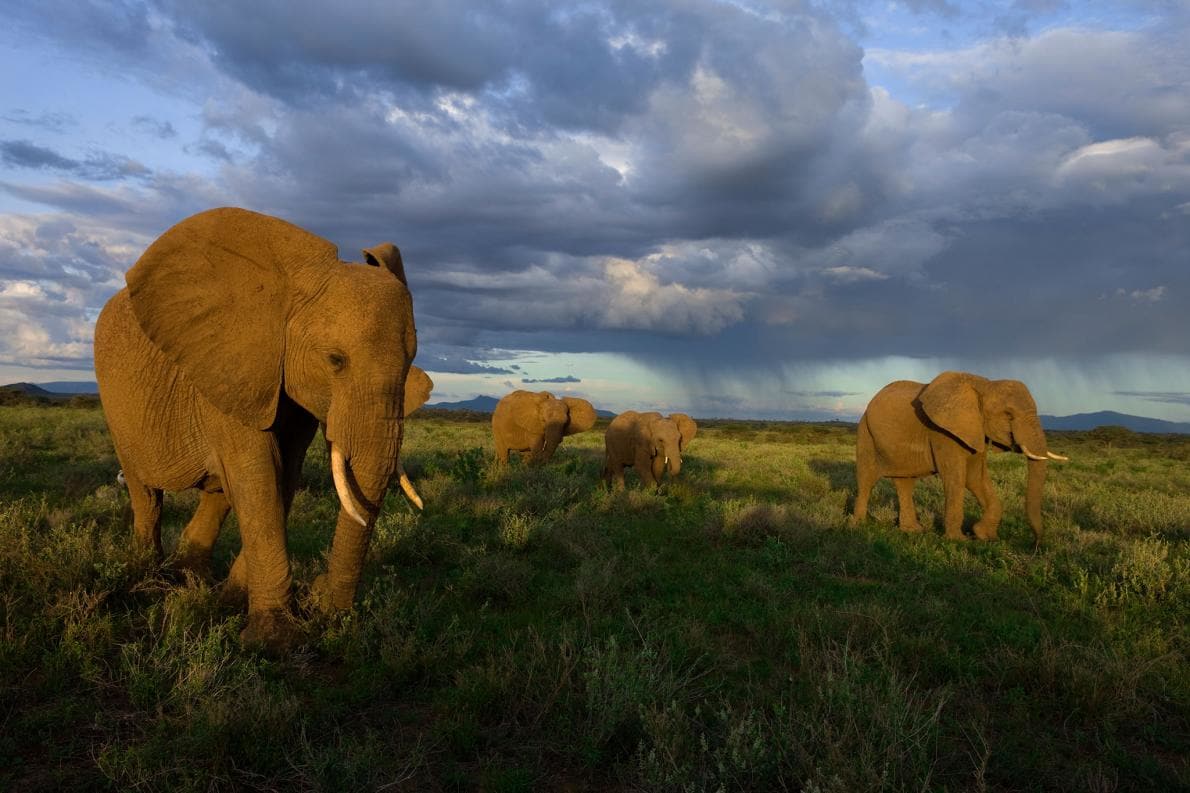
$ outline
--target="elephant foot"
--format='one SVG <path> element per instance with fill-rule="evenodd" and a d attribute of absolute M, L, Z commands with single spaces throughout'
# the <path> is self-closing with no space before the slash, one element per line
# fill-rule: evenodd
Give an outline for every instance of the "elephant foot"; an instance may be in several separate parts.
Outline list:
<path fill-rule="evenodd" d="M 276 609 L 267 610 L 249 613 L 247 625 L 241 632 L 241 641 L 245 646 L 258 647 L 270 654 L 277 655 L 290 651 L 303 642 L 305 637 L 299 625 L 288 611 Z"/>
<path fill-rule="evenodd" d="M 978 521 L 973 527 L 973 531 L 976 538 L 982 541 L 989 541 L 998 539 L 998 526 L 990 524 L 986 524 L 982 521 Z"/>
<path fill-rule="evenodd" d="M 965 542 L 971 539 L 960 530 L 952 532 L 948 530 L 944 533 L 944 537 L 949 540 L 960 542 Z"/>
<path fill-rule="evenodd" d="M 320 610 L 327 613 L 349 609 L 354 605 L 355 587 L 351 587 L 349 592 L 345 587 L 334 585 L 326 572 L 317 576 L 311 586 L 311 598 L 315 606 Z"/>
<path fill-rule="evenodd" d="M 899 524 L 900 531 L 911 534 L 923 533 L 926 530 L 918 523 L 910 523 L 908 524 Z"/>
<path fill-rule="evenodd" d="M 213 577 L 210 554 L 200 553 L 188 553 L 183 551 L 172 559 L 169 564 L 169 569 L 184 576 L 189 575 L 200 581 L 208 583 L 213 582 Z"/>

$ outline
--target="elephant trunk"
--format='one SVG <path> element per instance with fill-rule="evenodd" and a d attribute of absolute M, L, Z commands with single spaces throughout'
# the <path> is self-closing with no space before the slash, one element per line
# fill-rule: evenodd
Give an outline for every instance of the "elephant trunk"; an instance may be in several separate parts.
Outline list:
<path fill-rule="evenodd" d="M 375 521 L 391 481 L 403 479 L 402 487 L 409 481 L 398 461 L 403 423 L 386 418 L 365 426 L 358 421 L 338 423 L 333 415 L 327 424 L 327 432 L 331 445 L 331 467 L 341 507 L 332 542 L 325 582 L 331 602 L 335 608 L 349 608 L 353 601 Z"/>
<path fill-rule="evenodd" d="M 680 455 L 675 454 L 667 458 L 667 467 L 671 477 L 675 477 L 680 473 L 682 461 Z"/>
<path fill-rule="evenodd" d="M 555 426 L 551 424 L 545 428 L 543 446 L 540 452 L 540 459 L 545 460 L 550 460 L 563 439 L 563 426 L 559 424 Z"/>
<path fill-rule="evenodd" d="M 1025 500 L 1026 514 L 1035 536 L 1035 545 L 1040 545 L 1042 530 L 1041 504 L 1043 487 L 1047 474 L 1048 462 L 1044 460 L 1031 460 L 1027 463 L 1028 469 Z"/>
<path fill-rule="evenodd" d="M 1043 529 L 1041 511 L 1042 494 L 1048 468 L 1048 461 L 1051 457 L 1039 417 L 1034 414 L 1014 425 L 1013 432 L 1014 440 L 1028 459 L 1028 470 L 1025 497 L 1025 505 L 1027 518 L 1035 536 L 1035 545 L 1040 543 Z"/>

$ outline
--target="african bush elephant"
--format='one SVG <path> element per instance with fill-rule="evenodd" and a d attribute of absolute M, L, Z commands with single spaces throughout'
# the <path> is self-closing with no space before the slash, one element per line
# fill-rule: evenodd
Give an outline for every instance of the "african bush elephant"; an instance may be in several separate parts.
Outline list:
<path fill-rule="evenodd" d="M 283 647 L 296 637 L 290 613 L 291 581 L 285 526 L 306 450 L 321 420 L 332 445 L 332 469 L 341 506 L 327 573 L 316 585 L 335 606 L 347 607 L 353 599 L 372 527 L 390 480 L 398 475 L 406 377 L 417 346 L 412 303 L 399 250 L 389 242 L 364 251 L 370 266 L 341 262 L 335 245 L 285 221 L 239 208 L 219 208 L 187 218 L 160 235 L 126 274 L 127 285 L 103 307 L 95 331 L 95 364 L 102 404 L 129 491 L 136 538 L 161 555 L 160 525 L 163 490 L 223 491 L 239 517 L 243 547 L 232 573 L 248 590 L 248 622 L 242 638 Z"/>
<path fill-rule="evenodd" d="M 1041 498 L 1049 460 L 1067 460 L 1049 451 L 1033 397 L 1023 383 L 1015 380 L 990 380 L 974 374 L 949 371 L 941 374 L 928 384 L 909 381 L 891 382 L 872 398 L 858 426 L 856 455 L 858 492 L 851 522 L 866 518 L 870 493 L 879 477 L 893 478 L 898 496 L 900 529 L 909 532 L 922 531 L 912 499 L 915 479 L 937 473 L 942 478 L 945 500 L 944 528 L 946 538 L 965 539 L 962 530 L 964 488 L 972 490 L 984 513 L 973 529 L 977 539 L 995 539 L 1002 510 L 988 471 L 987 456 L 989 449 L 1021 452 L 1029 459 L 1026 492 L 1026 513 L 1038 544 L 1042 535 Z"/>
<path fill-rule="evenodd" d="M 191 571 L 203 578 L 209 577 L 212 552 L 224 521 L 231 510 L 231 504 L 221 487 L 216 490 L 205 490 L 200 493 L 198 505 L 194 515 L 180 535 L 174 563 L 177 568 Z M 425 372 L 415 365 L 411 365 L 405 381 L 403 409 L 406 417 L 415 411 L 427 401 L 433 388 L 433 382 Z M 422 500 L 405 474 L 402 466 L 398 463 L 398 475 L 402 488 L 409 499 L 419 510 L 423 507 Z M 233 586 L 239 586 L 243 568 L 233 568 Z M 315 593 L 327 582 L 320 576 Z M 331 444 L 327 440 L 327 457 L 331 460 L 332 453 Z M 345 605 L 350 605 L 352 596 L 345 597 Z M 319 424 L 325 438 L 326 426 Z M 303 459 L 306 450 L 301 450 Z"/>
<path fill-rule="evenodd" d="M 601 477 L 617 489 L 624 488 L 624 467 L 635 467 L 644 487 L 658 486 L 667 469 L 672 479 L 680 473 L 682 454 L 697 432 L 696 422 L 684 413 L 672 413 L 667 418 L 656 412 L 642 413 L 627 411 L 615 417 L 610 423 L 605 434 L 605 460 Z"/>
<path fill-rule="evenodd" d="M 563 437 L 590 430 L 596 422 L 597 415 L 591 403 L 584 399 L 572 397 L 557 398 L 548 391 L 534 392 L 516 390 L 503 397 L 493 411 L 492 422 L 496 459 L 499 464 L 508 464 L 510 452 L 526 453 L 531 462 L 542 462 L 550 460 Z"/>

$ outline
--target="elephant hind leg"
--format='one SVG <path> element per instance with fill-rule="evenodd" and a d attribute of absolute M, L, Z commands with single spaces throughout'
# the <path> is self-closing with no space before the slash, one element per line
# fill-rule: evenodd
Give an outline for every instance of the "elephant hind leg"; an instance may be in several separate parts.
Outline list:
<path fill-rule="evenodd" d="M 230 501 L 222 490 L 208 492 L 202 492 L 194 515 L 184 529 L 179 539 L 175 564 L 178 568 L 191 571 L 203 578 L 209 578 L 210 572 L 212 550 L 220 532 L 222 524 L 231 509 Z"/>
<path fill-rule="evenodd" d="M 982 510 L 981 518 L 975 523 L 973 530 L 976 537 L 981 540 L 992 540 L 998 538 L 998 527 L 1002 514 L 1002 506 L 991 480 L 985 457 L 976 456 L 970 461 L 967 474 L 967 487 L 975 496 Z"/>
<path fill-rule="evenodd" d="M 867 518 L 870 495 L 878 479 L 874 444 L 864 419 L 857 430 L 856 467 L 857 492 L 850 524 L 854 525 Z"/>
<path fill-rule="evenodd" d="M 129 493 L 133 517 L 133 527 L 134 535 L 138 543 L 145 547 L 152 548 L 159 563 L 163 557 L 161 538 L 161 524 L 163 497 L 163 491 L 159 488 L 153 488 L 146 485 L 126 467 L 123 471 L 126 486 Z"/>
<path fill-rule="evenodd" d="M 898 524 L 900 529 L 905 532 L 912 533 L 922 532 L 924 528 L 920 525 L 913 499 L 913 495 L 916 479 L 899 477 L 893 479 L 897 494 L 899 513 Z"/>

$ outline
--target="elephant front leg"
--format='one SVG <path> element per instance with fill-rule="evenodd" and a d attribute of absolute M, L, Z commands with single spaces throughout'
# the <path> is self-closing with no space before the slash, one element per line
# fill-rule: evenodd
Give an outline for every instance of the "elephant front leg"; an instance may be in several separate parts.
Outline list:
<path fill-rule="evenodd" d="M 940 472 L 943 484 L 944 494 L 944 535 L 947 539 L 958 540 L 966 540 L 967 536 L 962 533 L 962 526 L 964 514 L 965 474 L 965 466 L 953 466 Z"/>
<path fill-rule="evenodd" d="M 1002 514 L 1002 505 L 992 483 L 985 453 L 972 457 L 968 464 L 967 479 L 967 486 L 975 496 L 982 510 L 981 518 L 974 524 L 973 531 L 978 540 L 995 540 L 998 536 L 998 527 Z"/>
<path fill-rule="evenodd" d="M 646 488 L 656 487 L 658 483 L 657 479 L 653 475 L 653 459 L 649 454 L 641 452 L 636 454 L 633 466 L 637 472 L 641 480 L 642 486 Z"/>
<path fill-rule="evenodd" d="M 248 622 L 240 636 L 245 643 L 262 644 L 274 650 L 285 650 L 300 640 L 300 633 L 291 613 L 291 572 L 286 545 L 284 503 L 281 456 L 274 437 L 266 432 L 253 432 L 244 436 L 242 426 L 226 433 L 222 439 L 227 446 L 221 460 L 221 478 L 227 498 L 239 518 L 242 550 L 234 565 L 231 578 L 241 580 L 248 594 Z"/>
<path fill-rule="evenodd" d="M 917 533 L 922 532 L 923 528 L 920 524 L 913 499 L 916 479 L 899 477 L 893 479 L 897 494 L 899 513 L 898 523 L 900 530 L 909 533 Z"/>

